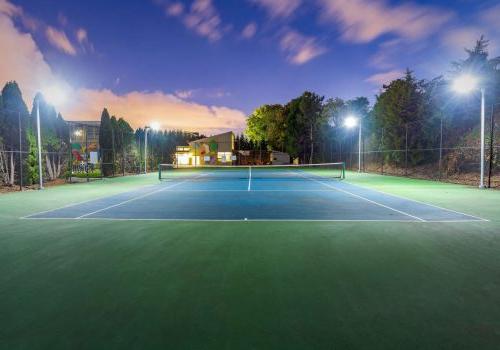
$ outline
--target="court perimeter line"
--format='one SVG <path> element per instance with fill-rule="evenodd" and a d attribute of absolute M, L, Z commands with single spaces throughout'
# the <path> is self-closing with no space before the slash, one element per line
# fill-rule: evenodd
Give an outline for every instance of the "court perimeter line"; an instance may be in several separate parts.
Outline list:
<path fill-rule="evenodd" d="M 297 172 L 297 173 L 305 178 L 331 188 L 340 192 L 342 192 L 358 198 L 379 206 L 389 209 L 393 211 L 413 218 L 423 222 L 427 222 L 427 220 L 425 220 L 416 216 L 410 214 L 396 209 L 361 196 L 348 191 L 344 190 L 338 188 L 323 182 L 303 175 Z"/>
<path fill-rule="evenodd" d="M 443 210 L 466 216 L 471 217 L 477 219 L 481 221 L 490 222 L 490 220 L 469 214 L 468 214 L 454 210 L 442 207 L 436 205 L 405 197 L 394 194 L 389 193 L 379 190 L 355 184 L 352 183 L 348 181 L 345 182 L 353 186 L 358 187 L 376 192 L 390 196 L 406 200 L 425 205 L 437 208 Z"/>
<path fill-rule="evenodd" d="M 59 207 L 31 214 L 21 217 L 19 218 L 22 219 L 29 219 L 30 217 L 50 212 L 68 208 L 74 206 L 87 203 L 90 202 L 108 198 L 119 195 L 131 192 L 133 192 L 136 190 L 151 187 L 158 186 L 156 185 L 146 185 L 144 186 L 139 187 L 136 189 L 131 191 L 127 191 L 116 193 L 117 194 L 107 195 L 103 196 L 78 202 L 72 203 L 70 203 L 61 207 Z"/>
<path fill-rule="evenodd" d="M 156 191 L 150 192 L 140 196 L 132 198 L 128 200 L 109 206 L 92 212 L 76 217 L 76 219 L 81 219 L 94 214 L 113 208 L 133 201 L 144 198 L 149 196 L 160 192 L 165 191 L 170 188 L 180 185 L 193 179 L 187 179 L 183 181 L 167 187 L 165 188 L 160 189 Z M 194 177 L 197 178 L 208 175 L 204 173 L 199 176 Z"/>
<path fill-rule="evenodd" d="M 250 165 L 249 167 L 249 172 L 248 187 L 247 191 L 251 191 L 251 187 L 252 173 L 251 169 L 252 169 Z"/>
<path fill-rule="evenodd" d="M 365 222 L 397 223 L 412 223 L 423 224 L 446 223 L 465 223 L 480 222 L 480 220 L 440 220 L 432 221 L 410 220 L 405 220 L 397 219 L 393 220 L 387 219 L 310 219 L 195 219 L 173 218 L 116 218 L 94 217 L 70 218 L 58 218 L 54 217 L 38 218 L 26 218 L 26 220 L 48 220 L 46 221 L 55 220 L 80 221 L 84 220 L 99 221 L 135 221 L 139 222 L 143 221 L 162 222 L 162 221 L 169 222 L 247 222 L 344 222 L 348 223 Z"/>

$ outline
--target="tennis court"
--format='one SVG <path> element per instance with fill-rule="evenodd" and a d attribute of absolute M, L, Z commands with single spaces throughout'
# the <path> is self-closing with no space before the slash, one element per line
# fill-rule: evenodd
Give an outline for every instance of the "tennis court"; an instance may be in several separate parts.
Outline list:
<path fill-rule="evenodd" d="M 484 219 L 464 213 L 354 185 L 344 178 L 345 171 L 342 162 L 308 166 L 286 166 L 280 167 L 264 166 L 203 167 L 184 169 L 177 169 L 165 164 L 160 172 L 158 184 L 146 186 L 127 192 L 79 203 L 74 203 L 61 208 L 29 215 L 23 218 L 30 219 L 124 220 L 221 221 L 373 221 L 418 222 L 455 222 L 484 221 Z"/>

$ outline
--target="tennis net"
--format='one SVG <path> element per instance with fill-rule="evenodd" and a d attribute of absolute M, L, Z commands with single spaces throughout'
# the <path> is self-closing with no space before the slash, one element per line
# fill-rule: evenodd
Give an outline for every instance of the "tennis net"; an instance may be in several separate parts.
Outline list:
<path fill-rule="evenodd" d="M 309 177 L 316 177 L 326 179 L 345 179 L 345 163 L 340 162 L 338 163 L 306 164 L 300 165 L 228 165 L 229 166 L 217 165 L 189 166 L 180 166 L 173 164 L 159 164 L 159 180 L 171 180 L 188 178 L 204 180 L 211 179 L 246 179 L 250 178 L 255 179 L 272 179 L 303 180 Z"/>

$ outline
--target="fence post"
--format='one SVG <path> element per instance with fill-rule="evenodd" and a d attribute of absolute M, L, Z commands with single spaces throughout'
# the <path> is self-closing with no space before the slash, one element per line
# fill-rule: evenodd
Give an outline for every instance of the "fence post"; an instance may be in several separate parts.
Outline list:
<path fill-rule="evenodd" d="M 488 184 L 488 188 L 491 188 L 491 182 L 492 170 L 494 158 L 494 137 L 495 119 L 494 106 L 496 106 L 492 104 L 491 111 L 491 115 L 490 136 L 490 150 L 489 165 Z"/>
<path fill-rule="evenodd" d="M 443 138 L 443 116 L 441 113 L 440 124 L 440 137 L 439 156 L 439 172 L 438 176 L 440 181 L 442 178 L 442 164 Z"/>
<path fill-rule="evenodd" d="M 115 141 L 114 128 L 111 128 L 112 133 L 112 176 L 115 177 Z"/>
<path fill-rule="evenodd" d="M 383 151 L 384 147 L 384 128 L 382 128 L 381 143 L 380 147 L 381 161 L 381 173 L 383 176 L 384 172 L 384 155 Z"/>
<path fill-rule="evenodd" d="M 23 171 L 22 152 L 22 131 L 21 118 L 21 114 L 19 110 L 18 112 L 19 134 L 19 156 L 20 176 L 20 182 L 19 180 L 20 187 L 20 191 L 24 190 L 23 189 Z"/>
<path fill-rule="evenodd" d="M 72 183 L 72 169 L 73 164 L 72 155 L 72 141 L 71 137 L 72 133 L 71 134 L 71 129 L 70 127 L 69 142 L 69 148 L 68 146 L 69 152 L 68 159 L 69 159 L 68 163 L 69 175 L 69 182 Z"/>
<path fill-rule="evenodd" d="M 408 176 L 408 123 L 405 123 L 405 176 Z"/>
<path fill-rule="evenodd" d="M 121 138 L 122 156 L 122 176 L 125 176 L 125 150 L 123 136 L 123 130 L 121 130 Z"/>
<path fill-rule="evenodd" d="M 363 133 L 362 138 L 362 167 L 364 173 L 365 171 L 365 133 Z"/>
<path fill-rule="evenodd" d="M 86 170 L 86 181 L 89 182 L 89 164 L 88 160 L 89 156 L 88 147 L 88 125 L 85 125 L 85 152 Z"/>

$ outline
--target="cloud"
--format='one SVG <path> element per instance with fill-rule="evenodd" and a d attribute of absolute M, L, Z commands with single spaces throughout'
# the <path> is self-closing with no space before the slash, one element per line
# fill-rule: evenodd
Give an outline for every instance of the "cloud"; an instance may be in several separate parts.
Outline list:
<path fill-rule="evenodd" d="M 65 53 L 73 56 L 77 53 L 76 49 L 70 41 L 64 32 L 65 31 L 60 31 L 50 26 L 48 26 L 45 31 L 46 37 L 50 44 L 59 50 Z"/>
<path fill-rule="evenodd" d="M 69 97 L 65 104 L 58 106 L 66 120 L 98 120 L 104 107 L 109 108 L 111 113 L 129 120 L 134 127 L 142 126 L 153 118 L 161 123 L 163 128 L 174 128 L 197 131 L 208 133 L 229 130 L 243 131 L 245 124 L 245 114 L 238 110 L 220 106 L 208 106 L 192 102 L 184 101 L 175 96 L 161 92 L 145 92 L 133 91 L 120 95 L 106 89 L 98 90 L 85 88 L 75 89 L 71 88 L 68 83 L 58 77 L 52 70 L 45 60 L 31 34 L 23 32 L 16 27 L 9 12 L 5 11 L 5 1 L 0 0 L 0 50 L 1 54 L 0 75 L 0 82 L 17 81 L 23 93 L 23 97 L 29 108 L 36 93 L 56 84 L 63 88 Z"/>
<path fill-rule="evenodd" d="M 183 4 L 179 2 L 174 2 L 176 3 L 168 4 L 166 5 L 165 10 L 166 14 L 170 16 L 176 17 L 181 15 L 184 11 L 184 6 Z"/>
<path fill-rule="evenodd" d="M 0 50 L 1 54 L 0 75 L 0 82 L 5 82 L 14 80 L 18 82 L 23 91 L 25 100 L 29 104 L 32 100 L 37 90 L 42 88 L 44 84 L 52 82 L 55 78 L 49 66 L 45 61 L 35 42 L 30 34 L 21 32 L 17 30 L 11 18 L 4 14 L 12 12 L 0 11 Z M 0 8 L 4 9 L 5 4 L 0 0 Z"/>
<path fill-rule="evenodd" d="M 385 0 L 374 1 L 370 0 L 319 0 L 322 10 L 322 20 L 339 24 L 343 40 L 359 43 L 364 43 L 372 41 L 385 34 L 392 34 L 398 37 L 412 40 L 426 37 L 435 32 L 454 16 L 451 12 L 428 6 L 424 6 L 410 3 L 395 6 L 391 6 L 389 2 Z"/>
<path fill-rule="evenodd" d="M 464 49 L 473 46 L 475 43 L 485 32 L 482 28 L 471 26 L 466 27 L 459 27 L 453 28 L 449 30 L 442 35 L 442 42 L 447 48 L 451 50 L 455 53 L 463 53 Z"/>
<path fill-rule="evenodd" d="M 57 18 L 60 25 L 64 27 L 68 25 L 69 22 L 67 17 L 61 12 L 60 11 Z"/>
<path fill-rule="evenodd" d="M 93 52 L 95 51 L 94 46 L 90 41 L 88 37 L 88 33 L 86 29 L 82 28 L 78 28 L 75 33 L 75 36 L 77 40 L 80 45 L 80 47 L 83 52 L 87 52 L 88 51 Z"/>
<path fill-rule="evenodd" d="M 280 40 L 280 46 L 283 51 L 286 52 L 288 61 L 296 65 L 302 65 L 319 56 L 325 53 L 327 50 L 316 42 L 316 38 L 306 36 L 294 30 L 287 30 Z"/>
<path fill-rule="evenodd" d="M 450 28 L 440 36 L 442 46 L 446 49 L 446 54 L 450 56 L 464 55 L 464 48 L 472 48 L 483 34 L 489 42 L 489 51 L 492 56 L 500 54 L 500 43 L 497 38 L 500 36 L 500 27 L 499 23 L 500 13 L 500 5 L 496 5 L 492 7 L 483 9 L 474 15 L 474 20 L 467 25 L 461 26 L 455 26 Z"/>
<path fill-rule="evenodd" d="M 211 0 L 194 0 L 188 11 L 185 10 L 183 4 L 179 2 L 174 2 L 174 3 L 157 0 L 157 4 L 164 7 L 165 12 L 167 16 L 175 17 L 179 17 L 187 28 L 193 31 L 198 35 L 207 38 L 209 41 L 214 42 L 220 40 L 227 29 L 227 27 L 223 27 L 221 18 L 217 10 Z"/>
<path fill-rule="evenodd" d="M 21 7 L 16 6 L 13 4 L 5 0 L 0 0 L 0 13 L 10 17 L 18 16 L 22 15 L 23 12 Z"/>
<path fill-rule="evenodd" d="M 302 0 L 250 0 L 251 2 L 256 4 L 263 8 L 268 12 L 270 16 L 275 18 L 280 17 L 288 17 L 294 13 L 297 8 L 301 5 Z"/>
<path fill-rule="evenodd" d="M 254 22 L 250 22 L 252 23 L 247 24 L 242 31 L 241 36 L 246 39 L 250 39 L 250 38 L 254 37 L 257 31 L 257 24 Z"/>
<path fill-rule="evenodd" d="M 179 90 L 175 91 L 175 94 L 178 98 L 183 99 L 188 99 L 192 97 L 194 95 L 195 91 L 196 90 Z"/>
<path fill-rule="evenodd" d="M 63 115 L 69 120 L 96 120 L 101 114 L 103 107 L 107 107 L 111 114 L 124 118 L 135 127 L 140 127 L 147 123 L 157 122 L 165 129 L 182 129 L 188 131 L 199 131 L 205 133 L 213 133 L 230 130 L 240 131 L 244 129 L 246 121 L 245 114 L 241 111 L 221 106 L 208 106 L 184 100 L 176 96 L 158 91 L 154 92 L 141 92 L 135 91 L 121 95 L 116 94 L 110 90 L 100 90 L 82 89 L 77 92 L 77 98 L 71 105 L 62 109 Z"/>
<path fill-rule="evenodd" d="M 76 36 L 79 43 L 82 44 L 88 41 L 88 37 L 86 29 L 80 28 L 76 31 Z"/>
<path fill-rule="evenodd" d="M 399 70 L 393 70 L 388 72 L 378 73 L 373 75 L 367 78 L 365 81 L 377 86 L 381 86 L 388 83 L 392 81 L 400 78 L 404 76 L 404 72 Z"/>
<path fill-rule="evenodd" d="M 500 4 L 493 6 L 482 11 L 481 12 L 479 16 L 479 21 L 484 22 L 490 26 L 490 27 L 495 28 L 499 31 L 500 31 L 499 19 L 500 17 Z"/>

